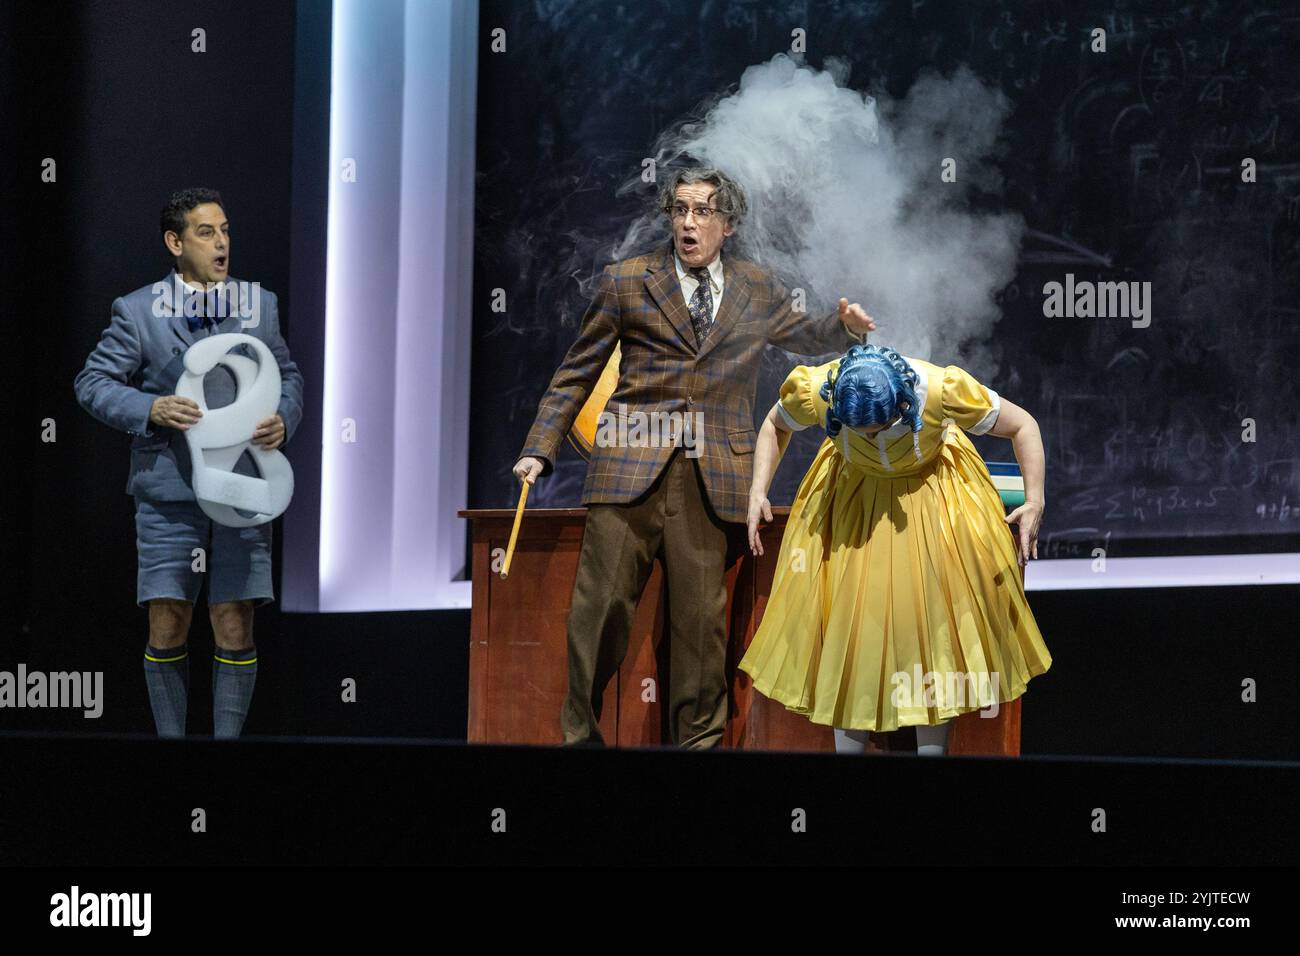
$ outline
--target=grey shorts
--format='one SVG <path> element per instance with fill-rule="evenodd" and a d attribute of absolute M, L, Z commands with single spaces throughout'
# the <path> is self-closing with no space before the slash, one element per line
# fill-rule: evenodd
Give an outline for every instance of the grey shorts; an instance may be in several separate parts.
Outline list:
<path fill-rule="evenodd" d="M 154 598 L 169 598 L 196 603 L 204 576 L 208 581 L 208 605 L 239 600 L 252 600 L 256 607 L 274 600 L 271 551 L 272 522 L 249 528 L 232 528 L 213 522 L 194 501 L 161 501 L 135 497 L 138 562 L 137 602 L 141 607 Z M 199 564 L 195 549 L 203 549 L 204 564 Z"/>

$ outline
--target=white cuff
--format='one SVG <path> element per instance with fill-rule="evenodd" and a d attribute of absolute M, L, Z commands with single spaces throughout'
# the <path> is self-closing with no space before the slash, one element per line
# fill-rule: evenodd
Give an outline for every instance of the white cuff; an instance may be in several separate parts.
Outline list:
<path fill-rule="evenodd" d="M 787 411 L 782 404 L 778 403 L 777 406 L 778 412 L 789 431 L 799 431 L 811 426 L 799 423 L 794 420 Z"/>
<path fill-rule="evenodd" d="M 976 425 L 966 430 L 971 434 L 977 435 L 984 435 L 994 426 L 998 418 L 1000 410 L 1000 399 L 995 390 L 984 386 L 991 400 L 992 408 Z"/>

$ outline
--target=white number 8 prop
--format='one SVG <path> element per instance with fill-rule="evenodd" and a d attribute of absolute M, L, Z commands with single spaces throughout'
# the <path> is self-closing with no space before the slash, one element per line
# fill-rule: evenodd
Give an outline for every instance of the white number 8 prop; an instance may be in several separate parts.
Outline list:
<path fill-rule="evenodd" d="M 183 357 L 184 371 L 178 380 L 174 394 L 194 399 L 204 416 L 185 432 L 192 462 L 193 489 L 200 508 L 214 521 L 228 527 L 251 527 L 273 520 L 285 511 L 293 494 L 293 471 L 287 458 L 278 450 L 268 451 L 250 441 L 258 422 L 276 413 L 281 395 L 281 379 L 277 362 L 266 344 L 252 335 L 227 333 L 201 339 L 188 349 Z M 233 403 L 211 411 L 206 404 L 203 377 L 219 363 L 232 371 L 238 387 Z M 261 478 L 237 474 L 232 470 L 245 450 L 249 451 Z M 241 344 L 254 348 L 260 361 L 228 351 Z M 236 509 L 255 514 L 250 518 L 240 514 Z"/>

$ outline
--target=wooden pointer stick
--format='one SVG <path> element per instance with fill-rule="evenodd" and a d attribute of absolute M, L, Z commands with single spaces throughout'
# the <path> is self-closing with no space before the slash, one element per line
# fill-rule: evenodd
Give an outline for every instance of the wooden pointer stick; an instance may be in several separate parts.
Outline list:
<path fill-rule="evenodd" d="M 530 486 L 525 480 L 522 485 L 515 516 L 501 573 L 503 579 L 508 577 L 512 559 L 523 514 Z"/>

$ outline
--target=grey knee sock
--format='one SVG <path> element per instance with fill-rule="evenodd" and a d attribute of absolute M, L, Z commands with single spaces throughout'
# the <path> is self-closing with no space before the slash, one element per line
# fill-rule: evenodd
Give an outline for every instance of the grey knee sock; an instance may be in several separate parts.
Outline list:
<path fill-rule="evenodd" d="M 945 722 L 934 726 L 919 725 L 916 727 L 917 741 L 917 754 L 924 756 L 942 756 L 946 754 L 949 723 Z"/>
<path fill-rule="evenodd" d="M 213 691 L 214 738 L 239 738 L 250 705 L 255 683 L 257 667 L 256 649 L 232 650 L 217 648 L 214 654 L 212 683 Z"/>
<path fill-rule="evenodd" d="M 183 644 L 177 648 L 161 649 L 147 643 L 144 658 L 144 668 L 148 693 L 157 733 L 161 737 L 183 737 L 185 733 L 189 677 L 189 663 L 187 646 Z"/>
<path fill-rule="evenodd" d="M 849 730 L 838 728 L 834 728 L 835 753 L 852 753 L 861 754 L 866 752 L 869 735 L 869 731 L 863 730 Z"/>

